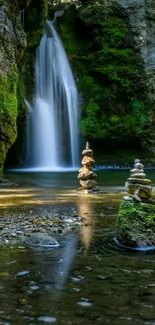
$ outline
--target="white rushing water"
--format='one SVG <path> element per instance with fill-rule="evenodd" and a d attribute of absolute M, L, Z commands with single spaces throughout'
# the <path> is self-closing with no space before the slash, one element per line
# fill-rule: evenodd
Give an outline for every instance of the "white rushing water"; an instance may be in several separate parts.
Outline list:
<path fill-rule="evenodd" d="M 32 110 L 30 113 L 30 126 L 29 145 L 29 169 L 44 170 L 58 170 L 65 167 L 76 168 L 79 162 L 78 123 L 78 94 L 74 79 L 66 54 L 61 41 L 51 22 L 47 21 L 45 33 L 37 50 L 36 64 L 35 68 L 36 76 L 36 93 Z"/>

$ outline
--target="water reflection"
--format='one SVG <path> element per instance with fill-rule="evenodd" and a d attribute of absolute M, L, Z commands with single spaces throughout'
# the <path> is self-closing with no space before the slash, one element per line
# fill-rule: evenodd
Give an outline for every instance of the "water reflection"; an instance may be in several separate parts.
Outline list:
<path fill-rule="evenodd" d="M 81 201 L 78 202 L 78 215 L 80 216 L 84 216 L 85 219 L 84 224 L 84 225 L 80 227 L 81 239 L 82 242 L 86 248 L 90 248 L 89 247 L 92 237 L 94 225 L 93 220 L 94 211 L 93 210 L 93 205 L 85 200 L 85 197 L 83 197 Z"/>
<path fill-rule="evenodd" d="M 52 293 L 58 296 L 63 289 L 67 279 L 69 273 L 76 256 L 78 249 L 78 235 L 75 231 L 74 233 L 68 235 L 62 240 L 59 248 L 57 249 L 35 252 L 34 251 L 35 267 L 39 270 L 40 274 L 41 282 L 49 292 L 52 290 Z"/>
<path fill-rule="evenodd" d="M 114 245 L 113 239 L 115 231 L 116 216 L 119 204 L 112 205 L 111 201 L 106 201 L 106 205 L 93 204 L 88 200 L 88 196 L 82 197 L 78 200 L 78 213 L 86 218 L 84 223 L 89 225 L 84 226 L 78 231 L 56 238 L 60 244 L 59 248 L 48 250 L 32 250 L 25 248 L 0 248 L 0 325 L 31 325 L 52 324 L 52 322 L 57 325 L 127 325 L 155 325 L 155 253 L 144 254 L 125 251 Z"/>

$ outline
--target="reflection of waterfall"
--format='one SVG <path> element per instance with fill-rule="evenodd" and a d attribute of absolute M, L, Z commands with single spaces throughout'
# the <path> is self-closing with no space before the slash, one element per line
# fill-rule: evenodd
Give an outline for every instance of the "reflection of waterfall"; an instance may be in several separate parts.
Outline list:
<path fill-rule="evenodd" d="M 63 290 L 71 269 L 78 250 L 78 238 L 76 233 L 72 233 L 74 234 L 69 234 L 66 236 L 64 236 L 63 240 L 60 244 L 60 247 L 56 249 L 44 250 L 42 255 L 40 251 L 36 256 L 36 262 L 38 266 L 38 268 L 41 272 L 42 280 L 42 284 L 45 284 L 46 287 L 50 292 L 52 288 L 53 295 L 54 293 L 58 296 Z"/>
<path fill-rule="evenodd" d="M 30 149 L 30 157 L 29 166 L 34 168 L 47 169 L 54 169 L 67 166 L 74 167 L 78 165 L 78 156 L 79 152 L 78 139 L 78 95 L 71 69 L 60 39 L 51 22 L 48 21 L 46 27 L 46 31 L 41 41 L 41 43 L 37 51 L 36 69 L 36 95 L 31 115 L 31 129 L 30 134 L 31 138 Z"/>
<path fill-rule="evenodd" d="M 83 216 L 85 219 L 85 224 L 80 227 L 80 229 L 81 239 L 85 247 L 88 249 L 90 245 L 92 239 L 93 229 L 94 227 L 92 215 L 93 215 L 93 211 L 92 204 L 85 199 L 83 202 L 83 199 L 79 201 L 78 208 L 78 215 Z M 86 223 L 87 225 L 88 223 L 89 227 L 85 226 Z"/>

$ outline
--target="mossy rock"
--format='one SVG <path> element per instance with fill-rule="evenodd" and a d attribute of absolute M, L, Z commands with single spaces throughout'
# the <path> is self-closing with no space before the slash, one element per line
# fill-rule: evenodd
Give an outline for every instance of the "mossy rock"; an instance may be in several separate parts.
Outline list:
<path fill-rule="evenodd" d="M 16 138 L 17 134 L 16 125 L 17 114 L 18 106 L 17 93 L 18 75 L 17 70 L 12 70 L 8 76 L 0 76 L 0 171 L 4 170 L 3 169 L 4 162 L 8 151 L 11 146 L 14 142 Z"/>
<path fill-rule="evenodd" d="M 155 245 L 155 206 L 150 204 L 142 203 L 136 203 L 127 201 L 129 202 L 123 202 L 120 207 L 118 216 L 117 221 L 117 237 L 120 243 L 125 246 L 131 247 L 150 247 Z"/>

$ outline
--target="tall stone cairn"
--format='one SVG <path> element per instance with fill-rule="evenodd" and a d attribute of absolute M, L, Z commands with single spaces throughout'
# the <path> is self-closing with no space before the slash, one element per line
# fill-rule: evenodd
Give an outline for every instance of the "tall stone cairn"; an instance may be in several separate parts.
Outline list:
<path fill-rule="evenodd" d="M 81 163 L 83 166 L 83 167 L 79 169 L 79 173 L 78 178 L 81 186 L 79 190 L 86 190 L 89 192 L 98 191 L 96 179 L 97 175 L 93 172 L 92 167 L 92 166 L 95 162 L 94 158 L 93 157 L 93 153 L 92 149 L 89 148 L 89 144 L 90 143 L 86 142 L 86 149 L 83 150 L 82 153 L 83 158 L 82 159 Z"/>

